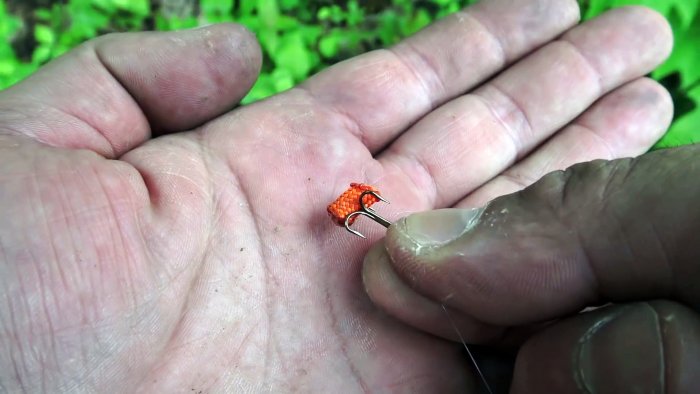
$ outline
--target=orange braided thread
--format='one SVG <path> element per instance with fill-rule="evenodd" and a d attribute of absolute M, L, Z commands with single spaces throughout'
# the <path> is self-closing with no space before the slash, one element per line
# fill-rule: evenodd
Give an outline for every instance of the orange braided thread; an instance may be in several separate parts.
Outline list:
<path fill-rule="evenodd" d="M 351 183 L 349 188 L 344 192 L 332 203 L 327 207 L 327 211 L 334 222 L 340 226 L 344 226 L 346 218 L 352 213 L 360 210 L 361 208 L 359 198 L 362 193 L 366 191 L 372 191 L 378 194 L 380 194 L 378 190 L 372 186 L 359 183 Z M 373 204 L 380 200 L 371 195 L 365 195 L 363 201 L 366 207 L 369 207 Z M 347 224 L 351 225 L 357 217 L 357 216 L 350 218 Z"/>

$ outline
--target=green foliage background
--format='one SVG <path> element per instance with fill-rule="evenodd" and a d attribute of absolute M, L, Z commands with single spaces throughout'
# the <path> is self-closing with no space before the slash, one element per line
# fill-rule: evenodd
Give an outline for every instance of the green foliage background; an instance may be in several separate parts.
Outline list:
<path fill-rule="evenodd" d="M 473 0 L 347 0 L 341 1 L 315 0 L 66 0 L 59 2 L 47 0 L 0 0 L 0 88 L 5 88 L 24 78 L 45 63 L 84 41 L 101 34 L 120 31 L 181 29 L 226 21 L 234 21 L 245 25 L 256 34 L 261 43 L 265 57 L 262 75 L 243 102 L 251 102 L 289 88 L 314 73 L 338 61 L 372 49 L 390 45 L 420 29 L 431 22 L 475 1 Z M 667 17 L 674 29 L 675 48 L 669 60 L 653 73 L 652 77 L 662 82 L 672 93 L 676 107 L 676 115 L 670 131 L 656 146 L 663 147 L 700 142 L 700 0 L 579 0 L 585 20 L 614 7 L 632 4 L 646 5 L 657 10 Z"/>

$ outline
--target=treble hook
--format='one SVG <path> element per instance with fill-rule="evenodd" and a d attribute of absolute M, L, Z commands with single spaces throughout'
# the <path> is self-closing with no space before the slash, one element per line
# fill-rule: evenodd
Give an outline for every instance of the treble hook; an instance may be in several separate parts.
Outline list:
<path fill-rule="evenodd" d="M 353 229 L 352 225 L 358 216 L 365 216 L 379 223 L 385 227 L 389 227 L 392 223 L 387 220 L 375 212 L 370 206 L 379 201 L 390 203 L 382 197 L 377 189 L 370 185 L 359 183 L 351 183 L 349 188 L 327 207 L 328 214 L 337 225 L 345 227 L 349 232 L 362 238 L 366 238 L 363 234 Z"/>
<path fill-rule="evenodd" d="M 388 228 L 391 224 L 391 223 L 365 204 L 364 197 L 370 195 L 385 203 L 390 204 L 387 200 L 373 190 L 368 190 L 361 193 L 359 199 L 360 210 L 351 213 L 345 218 L 344 227 L 350 232 L 362 238 L 366 238 L 363 234 L 358 231 L 353 229 L 351 225 L 354 221 L 356 216 L 365 216 L 382 225 Z"/>

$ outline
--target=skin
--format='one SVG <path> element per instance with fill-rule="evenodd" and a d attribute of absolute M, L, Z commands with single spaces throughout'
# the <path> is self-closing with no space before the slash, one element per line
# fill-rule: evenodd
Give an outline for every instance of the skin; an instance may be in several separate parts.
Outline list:
<path fill-rule="evenodd" d="M 187 32 L 110 35 L 91 42 L 50 64 L 24 82 L 1 93 L 0 106 L 0 391 L 143 392 L 471 392 L 476 383 L 449 327 L 444 315 L 435 315 L 428 290 L 418 294 L 402 280 L 379 282 L 363 257 L 384 230 L 369 221 L 357 221 L 369 242 L 354 238 L 327 218 L 324 207 L 353 182 L 373 183 L 393 204 L 376 207 L 392 219 L 435 208 L 473 206 L 517 189 L 551 171 L 596 158 L 612 159 L 644 153 L 668 126 L 672 115 L 670 97 L 658 84 L 642 77 L 666 58 L 672 45 L 669 26 L 658 14 L 643 8 L 623 8 L 576 27 L 579 16 L 576 1 L 552 0 L 513 1 L 495 0 L 482 3 L 437 23 L 391 49 L 372 52 L 334 66 L 293 89 L 262 102 L 231 110 L 252 84 L 260 65 L 260 52 L 252 36 L 237 25 L 219 25 Z M 472 342 L 500 336 L 501 327 L 572 312 L 563 307 L 530 317 L 524 312 L 508 320 L 483 297 L 468 306 L 453 304 L 461 327 Z M 398 267 L 409 258 L 376 258 L 374 267 Z M 502 290 L 500 302 L 512 306 L 512 294 Z M 390 228 L 383 252 L 399 227 Z M 475 315 L 485 324 L 469 330 Z M 391 295 L 404 309 L 390 307 Z M 501 286 L 494 277 L 488 286 Z"/>
<path fill-rule="evenodd" d="M 445 303 L 471 341 L 501 345 L 519 345 L 511 392 L 611 393 L 620 392 L 681 393 L 697 392 L 700 387 L 697 371 L 700 366 L 700 292 L 696 284 L 700 274 L 698 242 L 700 211 L 686 202 L 700 193 L 700 184 L 694 181 L 700 174 L 700 145 L 653 152 L 638 158 L 586 163 L 547 175 L 522 191 L 495 199 L 481 209 L 448 209 L 416 214 L 400 220 L 390 229 L 386 239 L 368 254 L 364 267 L 365 282 L 372 300 L 394 316 L 437 335 L 448 336 L 449 332 L 431 319 Z M 584 307 L 604 306 L 578 314 Z"/>

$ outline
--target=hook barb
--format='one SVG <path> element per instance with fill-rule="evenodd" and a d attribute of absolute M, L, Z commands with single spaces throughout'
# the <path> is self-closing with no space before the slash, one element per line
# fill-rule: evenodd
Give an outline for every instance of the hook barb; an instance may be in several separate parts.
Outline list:
<path fill-rule="evenodd" d="M 344 224 L 345 228 L 350 232 L 362 238 L 366 238 L 363 234 L 351 227 L 351 224 L 356 216 L 365 216 L 382 225 L 385 227 L 389 227 L 392 223 L 384 218 L 366 205 L 365 202 L 365 196 L 370 195 L 383 202 L 390 204 L 387 200 L 374 191 L 368 190 L 359 195 L 360 210 L 353 212 L 346 217 Z"/>

